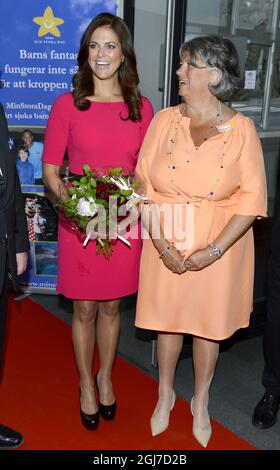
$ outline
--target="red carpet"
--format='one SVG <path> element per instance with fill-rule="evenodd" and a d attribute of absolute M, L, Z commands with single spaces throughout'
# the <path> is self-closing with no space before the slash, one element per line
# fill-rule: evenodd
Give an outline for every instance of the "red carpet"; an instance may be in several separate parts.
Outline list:
<path fill-rule="evenodd" d="M 11 298 L 9 330 L 4 376 L 0 390 L 1 421 L 24 433 L 25 442 L 21 449 L 25 450 L 76 449 L 122 450 L 126 449 L 145 450 L 159 449 L 164 450 L 183 450 L 202 449 L 192 436 L 191 429 L 192 420 L 188 405 L 183 399 L 177 399 L 175 407 L 171 414 L 169 430 L 153 439 L 149 428 L 149 421 L 157 396 L 157 383 L 121 358 L 117 358 L 114 373 L 114 383 L 118 404 L 117 416 L 114 422 L 101 422 L 98 431 L 92 432 L 85 430 L 80 423 L 78 397 L 78 377 L 74 362 L 71 341 L 71 332 L 69 326 L 49 313 L 39 305 L 27 299 L 17 303 Z M 213 434 L 208 449 L 231 449 L 238 450 L 253 449 L 255 448 L 216 422 L 212 420 Z"/>

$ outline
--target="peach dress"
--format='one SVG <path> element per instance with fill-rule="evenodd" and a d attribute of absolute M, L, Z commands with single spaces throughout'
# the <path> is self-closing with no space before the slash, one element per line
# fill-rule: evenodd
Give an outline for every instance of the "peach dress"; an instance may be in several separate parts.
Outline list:
<path fill-rule="evenodd" d="M 261 145 L 253 121 L 238 112 L 224 127 L 224 132 L 210 138 L 197 147 L 194 146 L 189 130 L 190 118 L 181 116 L 179 106 L 161 110 L 152 120 L 144 141 L 136 169 L 136 173 L 144 185 L 150 202 L 161 208 L 164 204 L 172 208 L 184 209 L 182 219 L 189 230 L 184 245 L 178 245 L 178 240 L 182 240 L 175 231 L 174 222 L 171 232 L 166 238 L 177 246 L 187 258 L 196 250 L 206 248 L 220 233 L 234 214 L 249 216 L 265 217 L 267 209 L 266 179 Z M 136 319 L 136 327 L 168 332 L 187 333 L 214 340 L 220 340 L 230 337 L 237 329 L 248 326 L 252 309 L 254 270 L 254 244 L 252 227 L 244 236 L 237 242 L 219 259 L 211 265 L 202 270 L 178 275 L 167 269 L 162 261 L 149 236 L 144 240 L 140 266 L 140 280 L 138 292 Z"/>

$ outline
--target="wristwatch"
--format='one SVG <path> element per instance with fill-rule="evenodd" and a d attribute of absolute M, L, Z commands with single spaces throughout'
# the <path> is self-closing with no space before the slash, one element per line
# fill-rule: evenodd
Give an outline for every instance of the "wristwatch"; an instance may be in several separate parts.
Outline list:
<path fill-rule="evenodd" d="M 222 255 L 222 252 L 220 248 L 213 243 L 211 245 L 210 243 L 210 247 L 212 251 L 212 254 L 211 252 L 210 256 L 214 255 L 218 257 L 219 259 Z"/>

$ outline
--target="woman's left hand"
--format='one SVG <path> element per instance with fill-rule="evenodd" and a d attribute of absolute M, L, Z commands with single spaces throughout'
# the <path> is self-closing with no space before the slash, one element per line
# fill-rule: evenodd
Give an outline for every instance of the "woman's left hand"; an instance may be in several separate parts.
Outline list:
<path fill-rule="evenodd" d="M 197 271 L 201 270 L 210 265 L 218 259 L 219 259 L 214 253 L 213 255 L 212 249 L 209 247 L 206 248 L 195 252 L 192 255 L 185 260 L 184 265 L 187 271 Z"/>

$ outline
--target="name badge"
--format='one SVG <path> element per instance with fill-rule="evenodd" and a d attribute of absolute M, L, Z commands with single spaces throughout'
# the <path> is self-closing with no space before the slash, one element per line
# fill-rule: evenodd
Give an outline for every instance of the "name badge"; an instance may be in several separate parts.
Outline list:
<path fill-rule="evenodd" d="M 216 127 L 218 131 L 218 132 L 223 133 L 232 129 L 235 125 L 235 121 L 230 121 L 229 123 L 222 125 L 216 126 Z"/>

